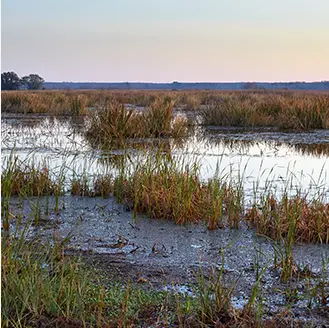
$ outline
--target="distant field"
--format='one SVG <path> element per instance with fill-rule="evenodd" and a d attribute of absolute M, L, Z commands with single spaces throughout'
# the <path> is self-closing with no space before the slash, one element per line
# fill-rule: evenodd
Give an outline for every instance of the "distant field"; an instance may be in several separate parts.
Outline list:
<path fill-rule="evenodd" d="M 171 102 L 174 109 L 186 111 L 194 111 L 195 115 L 201 117 L 201 125 L 208 125 L 254 127 L 276 127 L 282 129 L 304 130 L 313 129 L 327 129 L 329 125 L 329 92 L 305 91 L 261 91 L 257 90 L 239 91 L 166 91 L 162 90 L 154 91 L 132 90 L 90 90 L 58 91 L 2 91 L 2 111 L 16 113 L 43 113 L 69 116 L 86 115 L 89 109 L 97 109 L 114 100 L 122 104 L 128 104 L 140 107 L 147 107 L 158 101 Z"/>

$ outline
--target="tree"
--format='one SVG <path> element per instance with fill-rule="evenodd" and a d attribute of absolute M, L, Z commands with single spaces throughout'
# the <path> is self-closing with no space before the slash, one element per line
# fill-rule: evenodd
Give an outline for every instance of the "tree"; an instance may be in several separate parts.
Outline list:
<path fill-rule="evenodd" d="M 21 84 L 27 87 L 27 89 L 32 90 L 37 90 L 42 89 L 42 86 L 45 81 L 44 79 L 37 74 L 31 74 L 27 76 L 24 76 L 21 80 Z"/>
<path fill-rule="evenodd" d="M 3 72 L 5 73 L 1 73 L 1 89 L 4 90 L 18 90 L 21 82 L 18 76 L 15 72 Z"/>

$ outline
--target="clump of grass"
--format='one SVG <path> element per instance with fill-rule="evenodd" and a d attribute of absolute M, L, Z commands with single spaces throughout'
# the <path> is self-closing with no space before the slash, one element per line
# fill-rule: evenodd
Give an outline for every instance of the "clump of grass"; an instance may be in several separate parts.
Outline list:
<path fill-rule="evenodd" d="M 71 195 L 76 196 L 91 196 L 92 194 L 91 188 L 90 188 L 88 180 L 86 176 L 84 175 L 81 177 L 74 176 L 71 181 Z"/>
<path fill-rule="evenodd" d="M 219 270 L 213 269 L 208 280 L 207 281 L 201 268 L 197 280 L 197 287 L 196 292 L 198 303 L 199 316 L 202 324 L 209 326 L 209 325 L 214 326 L 221 325 L 224 327 L 232 325 L 236 322 L 237 318 L 232 302 L 233 293 L 235 289 L 235 283 L 230 286 L 224 281 L 224 260 Z M 223 260 L 224 256 L 222 256 Z"/>
<path fill-rule="evenodd" d="M 62 193 L 62 185 L 60 182 L 56 183 L 51 180 L 47 166 L 37 167 L 34 165 L 26 165 L 20 162 L 17 157 L 13 158 L 11 155 L 6 166 L 2 172 L 1 177 L 2 188 L 1 192 L 2 196 L 7 195 L 43 196 L 48 195 L 56 195 Z"/>
<path fill-rule="evenodd" d="M 72 116 L 76 116 L 85 115 L 87 112 L 86 107 L 86 103 L 87 101 L 85 96 L 81 95 L 74 95 L 70 100 L 70 113 Z"/>
<path fill-rule="evenodd" d="M 155 323 L 160 315 L 163 304 L 168 300 L 167 292 L 150 292 L 131 286 L 129 282 L 125 285 L 120 284 L 118 279 L 105 287 L 100 282 L 101 275 L 96 275 L 96 271 L 86 267 L 80 258 L 65 255 L 65 244 L 69 242 L 67 238 L 60 242 L 54 238 L 54 246 L 37 239 L 28 241 L 25 234 L 26 226 L 21 234 L 2 240 L 2 260 L 1 303 L 2 307 L 1 320 L 3 327 L 37 327 L 41 326 L 62 327 L 109 327 L 114 326 L 118 327 L 131 326 L 145 322 Z M 174 301 L 170 300 L 170 310 L 175 311 Z"/>
<path fill-rule="evenodd" d="M 135 213 L 145 213 L 153 218 L 172 220 L 178 224 L 182 224 L 200 222 L 207 222 L 209 229 L 222 228 L 227 221 L 233 227 L 237 227 L 243 207 L 241 194 L 236 191 L 235 187 L 231 184 L 216 178 L 203 182 L 199 179 L 197 165 L 184 169 L 180 168 L 173 162 L 167 159 L 165 160 L 156 160 L 156 164 L 148 163 L 136 168 L 131 175 L 122 174 L 115 178 L 114 185 L 114 194 L 120 200 L 132 204 Z"/>
<path fill-rule="evenodd" d="M 28 242 L 24 240 L 24 234 L 17 241 L 13 238 L 9 239 L 2 246 L 2 320 L 3 326 L 16 326 L 25 327 L 31 325 L 42 318 L 43 316 L 47 316 L 51 321 L 58 317 L 67 318 L 73 318 L 81 322 L 84 320 L 86 307 L 85 297 L 90 293 L 90 287 L 87 275 L 82 274 L 79 262 L 71 260 L 63 255 L 62 248 L 62 244 L 58 243 L 52 248 L 37 241 Z"/>
<path fill-rule="evenodd" d="M 185 104 L 187 110 L 199 110 L 201 106 L 201 102 L 202 102 L 201 96 L 199 93 L 195 93 L 193 94 L 189 93 L 189 94 L 184 95 L 181 100 L 181 103 Z"/>
<path fill-rule="evenodd" d="M 86 133 L 86 137 L 93 142 L 109 146 L 115 144 L 121 146 L 123 146 L 127 138 L 132 138 L 136 137 L 140 134 L 139 130 L 141 129 L 141 117 L 132 110 L 128 110 L 124 105 L 114 100 L 109 102 L 91 114 L 89 127 Z"/>
<path fill-rule="evenodd" d="M 109 197 L 113 192 L 113 179 L 111 175 L 99 176 L 95 177 L 92 182 L 89 181 L 85 174 L 80 177 L 74 176 L 71 182 L 71 195 L 77 196 L 100 197 Z"/>
<path fill-rule="evenodd" d="M 247 209 L 246 218 L 252 225 L 255 225 L 258 232 L 268 236 L 275 240 L 280 240 L 287 237 L 293 228 L 294 239 L 298 242 L 313 243 L 329 243 L 329 204 L 325 204 L 319 201 L 315 200 L 310 201 L 299 195 L 290 199 L 285 193 L 279 201 L 272 195 L 268 195 L 260 206 L 254 205 L 251 209 Z"/>
<path fill-rule="evenodd" d="M 103 106 L 91 114 L 89 126 L 85 136 L 94 143 L 107 147 L 114 147 L 119 146 L 124 147 L 128 139 L 135 138 L 181 137 L 186 135 L 188 126 L 187 121 L 183 118 L 178 118 L 174 119 L 172 114 L 173 106 L 171 102 L 164 100 L 158 100 L 154 102 L 142 113 L 138 113 L 133 109 L 127 109 L 125 105 L 114 100 L 108 102 Z"/>
<path fill-rule="evenodd" d="M 279 118 L 282 122 L 282 126 L 285 128 L 302 130 L 315 129 L 325 129 L 329 128 L 329 96 L 325 95 L 319 95 L 315 97 L 307 96 L 309 97 L 304 97 L 296 96 L 292 97 L 290 101 L 288 100 L 286 105 L 284 109 L 287 109 L 281 111 L 281 115 L 279 115 Z"/>
<path fill-rule="evenodd" d="M 230 94 L 223 94 L 219 97 L 212 96 L 208 98 L 207 105 L 200 112 L 203 124 L 208 125 L 253 127 L 270 126 L 285 129 L 301 130 L 318 129 L 325 129 L 329 127 L 328 117 L 329 117 L 329 95 L 289 93 L 249 93 L 237 92 Z"/>
<path fill-rule="evenodd" d="M 112 175 L 106 175 L 104 176 L 99 176 L 94 179 L 94 192 L 95 196 L 108 197 L 113 193 L 113 179 Z"/>
<path fill-rule="evenodd" d="M 201 116 L 203 124 L 208 125 L 235 126 L 247 126 L 253 124 L 250 118 L 253 117 L 254 108 L 252 107 L 244 101 L 239 100 L 235 97 L 222 97 L 214 100 L 207 104 L 205 108 L 200 111 Z"/>
<path fill-rule="evenodd" d="M 143 119 L 145 127 L 145 137 L 150 137 L 150 136 L 154 137 L 171 136 L 171 122 L 172 118 L 173 104 L 171 101 L 161 100 L 155 100 L 151 105 L 147 107 L 146 111 L 143 114 Z"/>
<path fill-rule="evenodd" d="M 197 284 L 195 289 L 196 303 L 196 318 L 198 318 L 199 326 L 206 327 L 276 327 L 275 323 L 268 320 L 264 321 L 261 300 L 259 303 L 259 278 L 252 287 L 251 297 L 242 309 L 235 309 L 232 301 L 238 285 L 239 277 L 234 281 L 229 281 L 225 276 L 225 261 L 224 252 L 222 249 L 221 256 L 221 267 L 212 268 L 206 279 L 202 267 L 199 271 L 197 278 Z"/>

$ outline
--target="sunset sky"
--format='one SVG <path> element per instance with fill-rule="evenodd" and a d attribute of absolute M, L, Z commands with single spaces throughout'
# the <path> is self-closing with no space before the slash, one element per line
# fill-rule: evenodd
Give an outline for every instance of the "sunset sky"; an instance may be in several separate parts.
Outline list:
<path fill-rule="evenodd" d="M 20 76 L 30 73 L 36 73 L 44 77 L 46 81 L 100 81 L 119 82 L 124 81 L 166 82 L 179 81 L 225 82 L 244 81 L 320 81 L 329 79 L 329 0 L 202 0 L 68 0 L 2 0 L 1 71 L 15 71 Z"/>

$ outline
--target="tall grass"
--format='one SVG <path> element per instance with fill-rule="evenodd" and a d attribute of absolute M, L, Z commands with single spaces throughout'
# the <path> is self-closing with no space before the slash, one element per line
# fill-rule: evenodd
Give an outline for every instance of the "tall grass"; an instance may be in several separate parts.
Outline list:
<path fill-rule="evenodd" d="M 26 234 L 28 227 L 26 224 L 21 232 L 6 239 L 2 239 L 2 260 L 1 303 L 2 307 L 1 316 L 1 327 L 124 327 L 156 322 L 160 315 L 161 308 L 168 298 L 164 292 L 158 291 L 146 291 L 138 287 L 116 280 L 105 286 L 101 281 L 101 275 L 91 267 L 84 264 L 81 258 L 65 255 L 65 246 L 69 239 L 60 241 L 55 238 L 52 242 L 44 242 L 37 238 L 29 241 Z M 170 299 L 170 311 L 175 311 L 174 301 Z M 151 319 L 150 315 L 156 318 Z"/>
<path fill-rule="evenodd" d="M 202 124 L 209 125 L 225 125 L 251 127 L 258 126 L 271 126 L 283 129 L 305 130 L 312 129 L 327 129 L 329 125 L 329 95 L 326 93 L 304 92 L 272 91 L 139 91 L 110 91 L 90 90 L 88 91 L 22 91 L 14 92 L 2 91 L 2 111 L 7 112 L 30 113 L 45 113 L 57 115 L 68 115 L 72 116 L 85 115 L 87 107 L 100 108 L 107 102 L 116 101 L 123 104 L 133 104 L 151 109 L 155 107 L 165 107 L 164 103 L 175 103 L 179 109 L 198 110 L 202 120 Z M 160 118 L 164 128 L 157 131 L 161 133 L 168 131 L 166 113 L 160 117 L 158 111 L 151 113 L 150 110 L 149 115 L 153 114 L 158 115 L 152 119 Z"/>
<path fill-rule="evenodd" d="M 86 137 L 94 143 L 101 144 L 107 146 L 115 145 L 123 147 L 127 138 L 133 138 L 138 136 L 141 128 L 141 117 L 132 110 L 128 110 L 124 105 L 116 101 L 110 101 L 96 111 L 93 112 L 90 116 L 90 122 L 89 127 L 86 133 Z"/>
<path fill-rule="evenodd" d="M 209 229 L 214 229 L 228 224 L 232 227 L 237 227 L 239 223 L 241 214 L 243 211 L 243 199 L 241 190 L 231 182 L 217 178 L 210 179 L 209 181 L 201 181 L 199 177 L 199 169 L 197 164 L 190 165 L 178 164 L 166 155 L 157 155 L 156 160 L 148 159 L 146 162 L 136 166 L 131 173 L 122 171 L 114 180 L 114 194 L 120 201 L 124 201 L 132 206 L 134 213 L 144 213 L 153 218 L 172 220 L 177 224 L 181 224 L 201 222 L 206 222 Z"/>
<path fill-rule="evenodd" d="M 113 99 L 92 113 L 90 117 L 89 127 L 86 133 L 86 137 L 94 143 L 109 147 L 125 147 L 128 138 L 136 138 L 181 137 L 186 136 L 188 127 L 187 120 L 183 118 L 174 118 L 172 113 L 173 109 L 173 104 L 165 100 L 158 100 L 153 103 L 142 112 L 137 112 L 133 109 L 127 109 L 125 105 Z"/>
<path fill-rule="evenodd" d="M 62 194 L 62 188 L 61 179 L 59 178 L 57 182 L 53 182 L 50 177 L 49 170 L 46 165 L 41 166 L 37 166 L 33 164 L 26 164 L 23 162 L 19 161 L 18 157 L 14 157 L 13 152 L 7 160 L 7 163 L 3 169 L 1 175 L 1 181 L 2 185 L 1 194 L 3 196 L 12 196 L 16 195 L 33 196 L 40 196 Z"/>
<path fill-rule="evenodd" d="M 269 195 L 263 199 L 262 204 L 255 204 L 252 208 L 247 210 L 246 218 L 251 224 L 255 226 L 258 232 L 268 236 L 275 240 L 280 240 L 286 238 L 292 234 L 296 242 L 300 242 L 313 243 L 317 242 L 322 243 L 329 243 L 329 205 L 316 200 L 309 200 L 299 195 L 290 198 L 285 193 L 278 201 L 275 196 Z"/>
<path fill-rule="evenodd" d="M 15 238 L 7 239 L 6 243 L 2 245 L 2 286 L 1 290 L 2 298 L 2 323 L 3 327 L 25 327 L 30 325 L 46 316 L 52 321 L 56 318 L 62 317 L 64 320 L 73 318 L 79 321 L 85 321 L 87 305 L 85 296 L 91 293 L 91 286 L 88 282 L 89 278 L 86 274 L 81 272 L 80 265 L 78 261 L 71 260 L 63 255 L 63 245 L 57 242 L 53 248 L 40 244 L 40 241 L 24 241 L 25 237 L 23 233 L 17 241 Z"/>
<path fill-rule="evenodd" d="M 283 129 L 303 130 L 316 129 L 327 129 L 329 126 L 329 96 L 321 94 L 309 94 L 293 93 L 281 94 L 271 93 L 267 94 L 257 93 L 242 94 L 236 93 L 224 94 L 219 97 L 210 99 L 207 104 L 200 112 L 203 124 L 208 125 L 233 126 L 252 127 L 271 126 Z"/>

